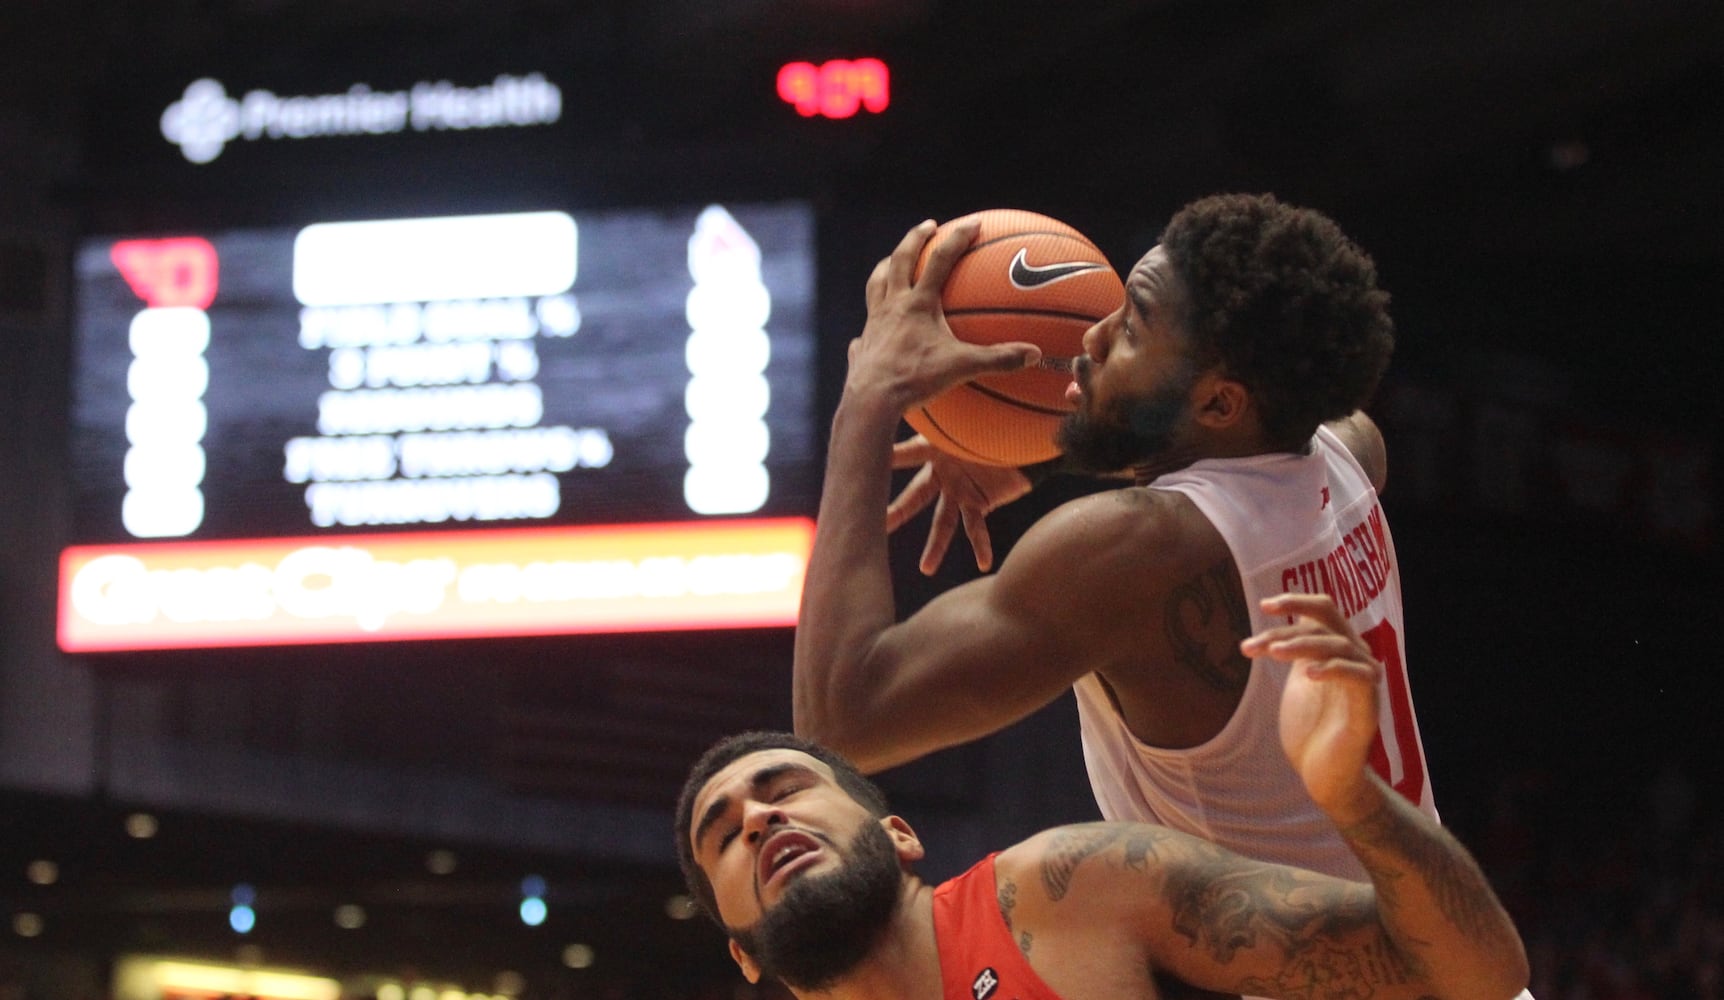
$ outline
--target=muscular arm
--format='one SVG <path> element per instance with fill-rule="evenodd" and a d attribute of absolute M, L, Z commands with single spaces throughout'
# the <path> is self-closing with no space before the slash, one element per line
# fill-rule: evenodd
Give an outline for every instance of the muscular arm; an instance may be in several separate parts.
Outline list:
<path fill-rule="evenodd" d="M 965 346 L 952 337 L 940 311 L 938 289 L 975 232 L 961 230 L 935 246 L 918 283 L 910 281 L 915 261 L 932 228 L 926 225 L 914 229 L 868 280 L 869 317 L 862 336 L 851 345 L 849 372 L 832 427 L 825 484 L 798 622 L 792 678 L 795 729 L 844 753 L 866 770 L 877 770 L 998 729 L 1049 701 L 1070 682 L 1069 659 L 1057 656 L 1056 625 L 1065 605 L 1030 601 L 1026 573 L 981 580 L 947 593 L 904 624 L 897 625 L 888 554 L 885 511 L 890 487 L 892 439 L 904 408 L 983 371 L 1018 368 L 1040 356 L 1031 345 Z"/>
<path fill-rule="evenodd" d="M 1510 997 L 1525 986 L 1527 972 L 1520 941 L 1484 878 L 1462 847 L 1426 817 L 1410 806 L 1370 821 L 1348 841 L 1372 846 L 1371 886 L 1246 859 L 1206 842 L 1162 827 L 1126 824 L 1092 824 L 1051 830 L 1002 854 L 995 864 L 1004 915 L 1032 964 L 1057 991 L 1076 995 L 1097 981 L 1117 980 L 1144 966 L 1204 989 L 1293 999 L 1342 995 L 1377 998 Z"/>
<path fill-rule="evenodd" d="M 1142 522 L 1110 495 L 1082 498 L 1054 511 L 1026 533 L 999 573 L 949 590 L 901 623 L 897 621 L 882 511 L 890 475 L 887 450 L 897 417 L 888 411 L 870 413 L 861 401 L 842 401 L 834 425 L 827 478 L 795 642 L 793 705 L 796 731 L 844 753 L 866 771 L 875 771 L 997 731 L 1053 700 L 1078 677 L 1121 653 L 1131 634 L 1105 618 L 1143 612 L 1122 607 L 1131 595 L 1121 575 L 1119 533 L 1109 528 L 1116 520 Z"/>

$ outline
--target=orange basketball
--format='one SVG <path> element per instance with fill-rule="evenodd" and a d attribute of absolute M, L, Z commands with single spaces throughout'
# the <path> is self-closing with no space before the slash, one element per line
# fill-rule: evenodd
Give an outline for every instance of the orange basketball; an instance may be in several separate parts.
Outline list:
<path fill-rule="evenodd" d="M 1040 367 L 983 376 L 950 389 L 904 414 L 908 423 L 939 449 L 964 460 L 996 466 L 1023 466 L 1058 456 L 1055 431 L 1071 407 L 1065 400 L 1072 359 L 1082 352 L 1081 337 L 1092 324 L 1116 310 L 1125 299 L 1121 281 L 1097 245 L 1071 226 L 1044 215 L 1017 209 L 990 209 L 945 223 L 924 249 L 915 271 L 918 278 L 930 252 L 951 226 L 970 218 L 981 222 L 975 242 L 956 263 L 941 298 L 948 324 L 959 339 L 972 343 L 1033 342 L 1043 349 Z"/>

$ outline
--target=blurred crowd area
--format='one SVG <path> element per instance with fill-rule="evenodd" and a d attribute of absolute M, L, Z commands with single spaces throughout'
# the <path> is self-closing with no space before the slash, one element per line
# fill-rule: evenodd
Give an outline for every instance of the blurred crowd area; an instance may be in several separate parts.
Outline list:
<path fill-rule="evenodd" d="M 1532 994 L 1539 1000 L 1717 1000 L 1724 997 L 1724 827 L 1713 779 L 1672 760 L 1653 771 L 1649 781 L 1625 786 L 1606 779 L 1580 788 L 1581 777 L 1530 766 L 1508 772 L 1498 785 L 1484 828 L 1468 839 L 1520 929 L 1532 964 Z"/>

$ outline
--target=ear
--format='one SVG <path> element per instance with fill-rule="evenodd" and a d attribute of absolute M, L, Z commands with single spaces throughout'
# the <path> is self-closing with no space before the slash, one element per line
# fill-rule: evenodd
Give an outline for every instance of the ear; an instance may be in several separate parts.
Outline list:
<path fill-rule="evenodd" d="M 925 857 L 925 850 L 919 838 L 908 822 L 901 817 L 893 815 L 884 818 L 880 821 L 889 838 L 893 841 L 900 863 L 904 864 L 921 860 Z"/>
<path fill-rule="evenodd" d="M 1220 430 L 1239 426 L 1252 410 L 1251 394 L 1244 384 L 1227 376 L 1220 369 L 1214 369 L 1198 377 L 1192 389 L 1192 411 L 1197 422 L 1211 429 Z"/>
<path fill-rule="evenodd" d="M 729 948 L 731 956 L 748 982 L 752 984 L 758 984 L 762 976 L 758 965 L 733 937 L 729 942 Z"/>

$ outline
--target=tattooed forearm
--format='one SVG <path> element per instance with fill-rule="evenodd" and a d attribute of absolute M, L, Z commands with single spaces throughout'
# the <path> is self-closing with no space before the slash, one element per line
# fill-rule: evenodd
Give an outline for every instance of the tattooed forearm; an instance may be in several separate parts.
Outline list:
<path fill-rule="evenodd" d="M 1243 952 L 1280 955 L 1280 970 L 1272 977 L 1252 976 L 1234 985 L 1240 992 L 1297 998 L 1327 996 L 1336 983 L 1348 984 L 1352 996 L 1367 997 L 1378 987 L 1409 982 L 1417 972 L 1381 930 L 1370 895 L 1358 886 L 1291 869 L 1256 864 L 1243 867 L 1214 853 L 1171 869 L 1165 891 L 1172 912 L 1173 930 L 1222 966 L 1234 963 Z"/>
<path fill-rule="evenodd" d="M 1244 977 L 1235 985 L 1241 993 L 1301 1000 L 1342 996 L 1362 999 L 1374 996 L 1380 987 L 1405 984 L 1414 978 L 1413 973 L 1398 961 L 1398 952 L 1385 940 L 1363 950 L 1341 946 L 1321 940 L 1313 940 L 1288 954 L 1287 961 L 1273 977 Z"/>
<path fill-rule="evenodd" d="M 1291 951 L 1319 933 L 1343 934 L 1375 925 L 1375 915 L 1366 898 L 1344 883 L 1292 869 L 1260 865 L 1244 867 L 1223 863 L 1184 866 L 1170 874 L 1165 894 L 1172 909 L 1173 929 L 1225 965 L 1238 951 L 1273 943 Z"/>
<path fill-rule="evenodd" d="M 1234 691 L 1242 689 L 1248 679 L 1251 661 L 1240 653 L 1237 642 L 1250 632 L 1249 613 L 1231 560 L 1224 560 L 1173 588 L 1166 601 L 1164 612 L 1165 636 L 1178 662 L 1217 690 Z"/>
<path fill-rule="evenodd" d="M 1422 827 L 1396 818 L 1392 810 L 1413 808 L 1391 795 L 1375 813 L 1341 831 L 1369 870 L 1384 909 L 1391 911 L 1400 904 L 1400 882 L 1410 877 L 1419 877 L 1445 919 L 1470 939 L 1490 934 L 1498 927 L 1499 913 L 1492 890 L 1463 847 L 1446 830 L 1429 826 Z"/>
<path fill-rule="evenodd" d="M 1087 825 L 1063 829 L 1056 834 L 1043 859 L 1041 871 L 1042 881 L 1050 900 L 1057 902 L 1064 898 L 1070 887 L 1072 878 L 1078 866 L 1087 858 L 1103 850 L 1120 837 L 1118 828 L 1101 825 Z"/>

